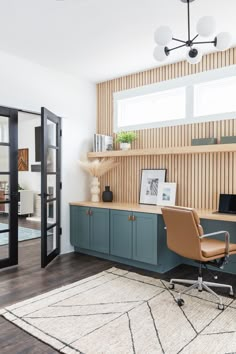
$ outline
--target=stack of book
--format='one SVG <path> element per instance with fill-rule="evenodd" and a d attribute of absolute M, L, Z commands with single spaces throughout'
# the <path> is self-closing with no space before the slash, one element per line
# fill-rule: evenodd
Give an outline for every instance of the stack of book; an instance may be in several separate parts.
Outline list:
<path fill-rule="evenodd" d="M 100 134 L 94 134 L 93 148 L 93 152 L 100 152 L 109 151 L 113 150 L 113 138 L 114 137 Z"/>

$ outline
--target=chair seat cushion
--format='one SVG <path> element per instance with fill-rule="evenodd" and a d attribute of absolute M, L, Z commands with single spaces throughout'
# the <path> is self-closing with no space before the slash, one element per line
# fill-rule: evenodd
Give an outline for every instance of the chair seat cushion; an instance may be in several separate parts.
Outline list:
<path fill-rule="evenodd" d="M 207 238 L 201 240 L 201 245 L 202 255 L 207 258 L 212 257 L 219 255 L 225 254 L 226 250 L 225 248 L 226 245 L 224 241 L 222 241 L 215 239 L 207 239 Z M 229 247 L 230 252 L 236 253 L 236 244 L 234 244 L 230 243 L 230 249 Z"/>

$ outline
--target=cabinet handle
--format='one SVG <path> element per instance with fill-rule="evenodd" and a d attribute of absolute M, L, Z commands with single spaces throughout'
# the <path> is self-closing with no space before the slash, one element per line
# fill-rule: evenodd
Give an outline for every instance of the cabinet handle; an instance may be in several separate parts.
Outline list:
<path fill-rule="evenodd" d="M 92 216 L 93 214 L 92 210 L 90 210 L 89 215 Z"/>
<path fill-rule="evenodd" d="M 133 214 L 132 219 L 133 222 L 134 220 L 135 222 L 136 218 Z"/>
<path fill-rule="evenodd" d="M 128 221 L 132 221 L 132 216 L 130 214 L 128 217 Z"/>
<path fill-rule="evenodd" d="M 86 210 L 86 215 L 90 215 L 90 214 L 89 210 Z"/>

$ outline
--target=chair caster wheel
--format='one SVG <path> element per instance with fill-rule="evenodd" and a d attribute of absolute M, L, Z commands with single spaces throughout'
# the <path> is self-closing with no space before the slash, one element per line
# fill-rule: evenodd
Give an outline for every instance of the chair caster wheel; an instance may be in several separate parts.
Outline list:
<path fill-rule="evenodd" d="M 198 289 L 198 292 L 202 292 L 203 290 L 202 289 Z"/>
<path fill-rule="evenodd" d="M 179 307 L 183 306 L 184 304 L 184 300 L 180 298 L 181 299 L 177 299 L 176 301 Z"/>
<path fill-rule="evenodd" d="M 234 292 L 231 292 L 230 290 L 229 295 L 230 297 L 234 298 Z"/>
<path fill-rule="evenodd" d="M 222 304 L 218 304 L 218 309 L 222 311 L 224 310 L 224 305 Z"/>
<path fill-rule="evenodd" d="M 173 284 L 169 284 L 169 289 L 173 290 L 174 288 L 175 290 L 175 285 Z"/>

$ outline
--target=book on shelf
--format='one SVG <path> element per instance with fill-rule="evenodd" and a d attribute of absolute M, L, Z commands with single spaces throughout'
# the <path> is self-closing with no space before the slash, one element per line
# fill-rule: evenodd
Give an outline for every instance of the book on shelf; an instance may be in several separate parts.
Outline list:
<path fill-rule="evenodd" d="M 111 136 L 100 134 L 94 134 L 93 148 L 93 152 L 100 152 L 109 151 L 113 150 L 113 137 Z"/>

